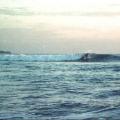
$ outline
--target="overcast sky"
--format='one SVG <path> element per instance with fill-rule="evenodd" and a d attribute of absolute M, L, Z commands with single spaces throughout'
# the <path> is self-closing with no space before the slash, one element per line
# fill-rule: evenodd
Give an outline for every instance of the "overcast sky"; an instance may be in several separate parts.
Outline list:
<path fill-rule="evenodd" d="M 11 51 L 15 53 L 39 53 L 46 54 L 57 53 L 61 54 L 66 53 L 77 53 L 86 52 L 109 53 L 120 53 L 120 0 L 0 0 L 0 50 L 7 50 Z"/>

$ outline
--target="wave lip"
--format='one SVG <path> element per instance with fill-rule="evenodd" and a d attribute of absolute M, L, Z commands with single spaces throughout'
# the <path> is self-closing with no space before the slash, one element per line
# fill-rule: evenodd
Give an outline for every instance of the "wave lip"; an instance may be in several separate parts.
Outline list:
<path fill-rule="evenodd" d="M 120 61 L 120 55 L 118 54 L 104 54 L 88 53 L 85 53 L 81 54 L 77 54 L 61 55 L 12 55 L 14 54 L 8 55 L 0 55 L 0 61 L 26 61 L 30 62 L 34 61 L 45 62 L 111 62 Z"/>

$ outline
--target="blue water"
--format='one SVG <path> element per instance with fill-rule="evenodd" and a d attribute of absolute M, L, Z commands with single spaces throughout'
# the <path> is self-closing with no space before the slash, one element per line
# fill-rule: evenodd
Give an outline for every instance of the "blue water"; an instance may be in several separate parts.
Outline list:
<path fill-rule="evenodd" d="M 14 61 L 9 58 L 6 60 L 1 60 L 0 63 L 0 120 L 120 120 L 120 62 L 51 62 L 29 61 L 25 60 L 25 61 Z"/>

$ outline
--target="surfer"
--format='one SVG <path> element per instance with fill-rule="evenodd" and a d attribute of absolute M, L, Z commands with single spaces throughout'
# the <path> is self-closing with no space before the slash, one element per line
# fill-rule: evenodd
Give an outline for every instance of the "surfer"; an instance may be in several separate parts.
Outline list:
<path fill-rule="evenodd" d="M 89 53 L 85 53 L 81 58 L 82 61 L 88 62 L 90 58 L 90 54 Z"/>

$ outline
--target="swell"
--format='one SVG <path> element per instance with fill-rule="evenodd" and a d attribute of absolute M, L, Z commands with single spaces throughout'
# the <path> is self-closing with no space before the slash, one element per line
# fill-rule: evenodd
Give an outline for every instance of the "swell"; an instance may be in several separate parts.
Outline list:
<path fill-rule="evenodd" d="M 118 61 L 119 63 L 120 59 L 120 55 L 118 54 L 102 54 L 88 53 L 85 53 L 81 54 L 77 54 L 61 55 L 12 55 L 14 54 L 10 55 L 0 55 L 0 61 L 23 61 L 30 62 L 34 61 L 45 62 L 113 62 Z"/>
<path fill-rule="evenodd" d="M 87 53 L 83 54 L 80 60 L 84 62 L 86 61 L 87 62 L 109 62 L 120 61 L 120 55 L 118 54 L 100 54 L 90 53 Z"/>

